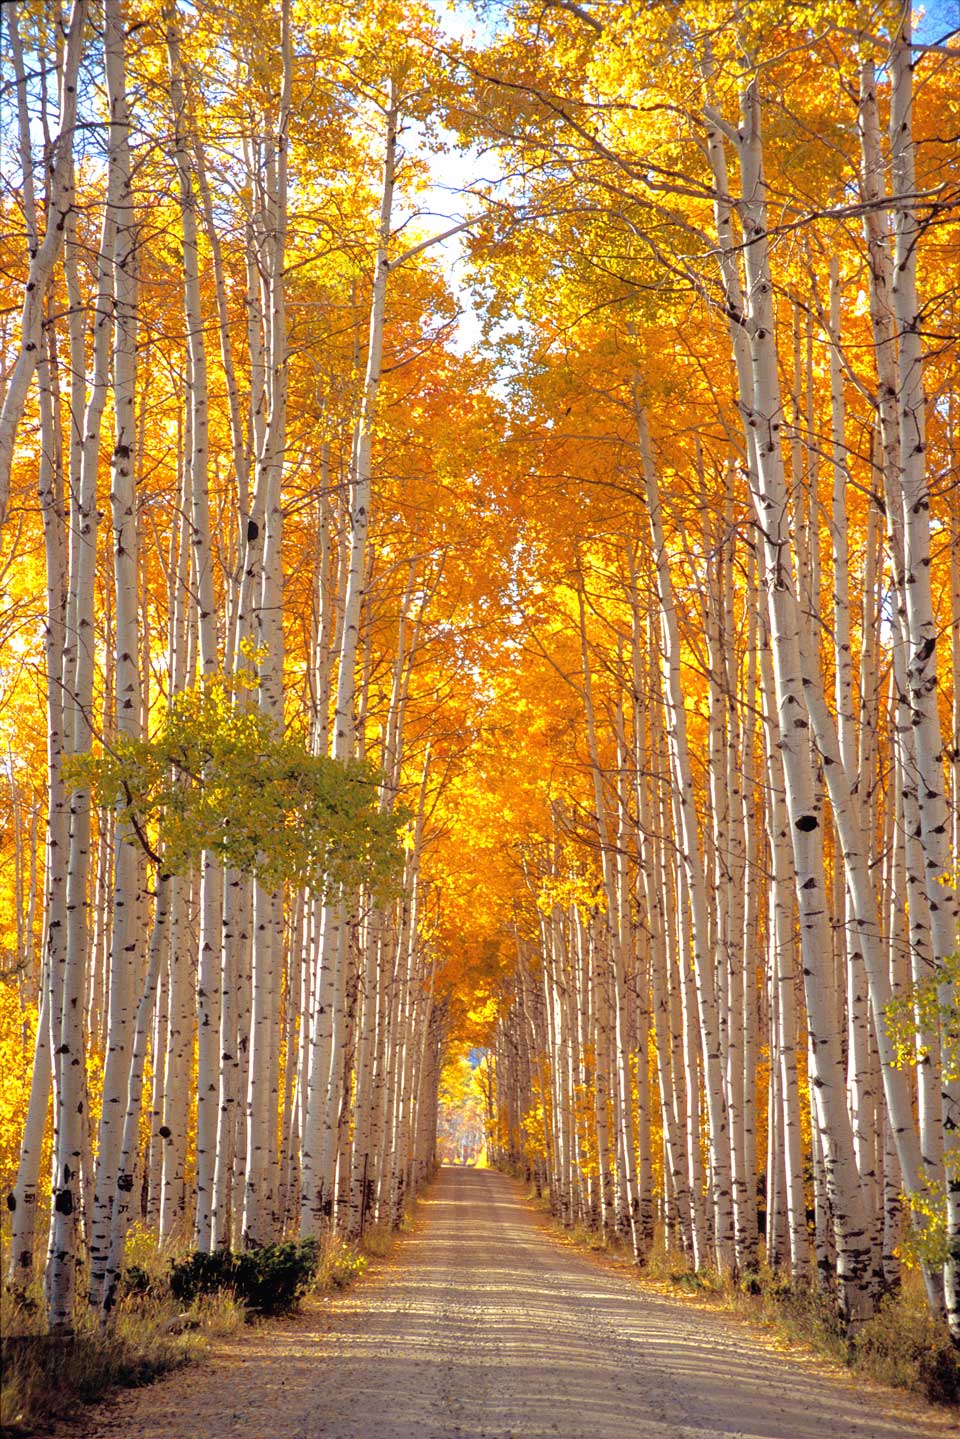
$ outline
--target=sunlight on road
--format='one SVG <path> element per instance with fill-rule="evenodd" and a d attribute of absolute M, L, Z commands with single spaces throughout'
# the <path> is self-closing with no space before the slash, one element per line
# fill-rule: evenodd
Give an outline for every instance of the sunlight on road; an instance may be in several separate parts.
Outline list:
<path fill-rule="evenodd" d="M 475 1436 L 479 1439 L 536 1439 L 547 1435 L 578 1439 L 817 1439 L 856 1435 L 866 1439 L 904 1439 L 915 1430 L 864 1410 L 862 1396 L 775 1356 L 741 1334 L 731 1335 L 709 1315 L 688 1313 L 678 1303 L 640 1293 L 625 1280 L 543 1236 L 512 1183 L 493 1173 L 454 1166 L 444 1169 L 437 1187 L 421 1206 L 422 1223 L 397 1264 L 373 1289 L 362 1288 L 346 1298 L 330 1337 L 329 1372 L 337 1375 L 337 1400 L 330 1396 L 313 1432 L 338 1439 L 424 1439 L 428 1436 Z"/>
<path fill-rule="evenodd" d="M 886 1413 L 865 1395 L 799 1361 L 769 1352 L 746 1331 L 711 1314 L 649 1292 L 544 1233 L 515 1183 L 494 1172 L 449 1166 L 419 1208 L 416 1227 L 386 1262 L 355 1288 L 282 1325 L 268 1327 L 235 1347 L 216 1373 L 188 1375 L 117 1403 L 116 1416 L 87 1439 L 134 1434 L 140 1439 L 419 1439 L 920 1439 L 945 1434 L 945 1428 Z"/>

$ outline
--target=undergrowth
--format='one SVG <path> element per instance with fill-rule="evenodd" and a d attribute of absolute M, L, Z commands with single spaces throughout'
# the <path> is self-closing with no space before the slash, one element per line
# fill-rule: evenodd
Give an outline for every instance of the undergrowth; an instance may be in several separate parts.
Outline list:
<path fill-rule="evenodd" d="M 103 1330 L 92 1312 L 79 1313 L 72 1337 L 43 1333 L 42 1306 L 30 1295 L 25 1303 L 5 1295 L 3 1303 L 3 1337 L 0 1343 L 0 1428 L 5 1435 L 26 1435 L 74 1413 L 77 1406 L 95 1401 L 111 1388 L 141 1386 L 197 1358 L 211 1338 L 233 1333 L 244 1323 L 244 1310 L 229 1294 L 205 1296 L 184 1309 L 168 1294 L 126 1294 L 119 1300 L 111 1327 Z"/>
<path fill-rule="evenodd" d="M 290 1312 L 311 1284 L 318 1270 L 321 1246 L 317 1239 L 307 1239 L 300 1242 L 289 1241 L 238 1252 L 220 1248 L 210 1253 L 197 1251 L 170 1265 L 168 1284 L 173 1297 L 182 1304 L 190 1303 L 201 1295 L 229 1291 L 255 1315 L 271 1316 Z"/>
<path fill-rule="evenodd" d="M 366 1256 L 354 1245 L 342 1239 L 329 1237 L 322 1247 L 313 1286 L 314 1292 L 326 1292 L 346 1289 L 365 1272 L 367 1262 Z"/>
<path fill-rule="evenodd" d="M 38 1433 L 114 1388 L 137 1387 L 203 1357 L 212 1340 L 235 1334 L 252 1319 L 291 1311 L 305 1292 L 330 1293 L 345 1289 L 364 1273 L 369 1257 L 384 1257 L 396 1237 L 390 1229 L 372 1228 L 358 1246 L 336 1238 L 277 1245 L 237 1254 L 159 1256 L 154 1235 L 132 1233 L 120 1296 L 108 1328 L 102 1329 L 95 1314 L 79 1301 L 73 1336 L 47 1335 L 40 1284 L 19 1297 L 3 1291 L 0 1306 L 0 1432 L 11 1439 Z"/>
<path fill-rule="evenodd" d="M 951 1342 L 943 1326 L 933 1319 L 926 1305 L 922 1282 L 915 1272 L 900 1293 L 884 1298 L 877 1315 L 866 1324 L 855 1341 L 855 1366 L 882 1382 L 919 1391 L 936 1403 L 960 1406 L 960 1352 Z"/>

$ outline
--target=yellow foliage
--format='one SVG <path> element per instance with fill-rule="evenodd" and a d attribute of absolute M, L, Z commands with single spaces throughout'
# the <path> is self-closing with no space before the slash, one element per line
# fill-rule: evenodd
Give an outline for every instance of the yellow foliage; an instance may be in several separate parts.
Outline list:
<path fill-rule="evenodd" d="M 0 1193 L 9 1192 L 15 1182 L 24 1120 L 28 1105 L 37 1019 L 37 1008 L 33 1003 L 21 1008 L 17 985 L 0 979 Z"/>

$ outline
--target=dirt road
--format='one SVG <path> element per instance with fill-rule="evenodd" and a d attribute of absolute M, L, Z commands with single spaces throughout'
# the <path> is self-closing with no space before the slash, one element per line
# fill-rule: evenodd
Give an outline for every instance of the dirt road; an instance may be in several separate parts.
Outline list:
<path fill-rule="evenodd" d="M 771 1352 L 744 1327 L 673 1299 L 659 1297 L 545 1234 L 514 1183 L 492 1172 L 446 1169 L 421 1206 L 417 1231 L 402 1241 L 391 1260 L 349 1293 L 284 1324 L 272 1325 L 224 1345 L 212 1362 L 111 1401 L 82 1432 L 86 1439 L 138 1436 L 143 1439 L 433 1439 L 844 1439 L 914 1439 L 947 1433 L 947 1421 L 921 1418 L 906 1400 L 897 1412 L 844 1380 L 825 1377 L 814 1365 Z"/>

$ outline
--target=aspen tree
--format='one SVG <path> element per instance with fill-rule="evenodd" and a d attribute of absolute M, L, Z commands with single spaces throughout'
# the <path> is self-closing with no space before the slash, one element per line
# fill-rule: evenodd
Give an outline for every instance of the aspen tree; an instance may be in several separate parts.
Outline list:
<path fill-rule="evenodd" d="M 392 79 L 388 82 L 384 146 L 383 177 L 367 342 L 366 369 L 359 415 L 352 442 L 349 558 L 346 577 L 332 746 L 335 759 L 344 757 L 352 752 L 356 679 L 356 661 L 359 647 L 361 607 L 365 585 L 371 498 L 371 458 L 378 395 L 382 374 L 383 339 L 390 260 L 389 255 L 395 182 L 397 136 L 399 109 L 396 85 Z"/>
<path fill-rule="evenodd" d="M 204 1160 L 202 1114 L 209 1095 L 202 1079 L 207 1067 L 203 1029 L 205 1015 L 204 996 L 194 996 L 198 957 L 192 946 L 192 903 L 198 897 L 192 876 L 171 876 L 168 964 L 169 1015 L 167 1048 L 162 1061 L 161 1099 L 156 1136 L 162 1141 L 158 1231 L 161 1245 L 168 1241 L 186 1217 L 188 1199 L 186 1187 L 187 1127 L 195 1016 L 200 1021 L 197 1036 L 197 1136 L 195 1157 L 198 1187 Z M 191 505 L 191 466 L 181 445 L 179 482 L 180 522 L 172 527 L 171 547 L 168 660 L 170 698 L 187 689 L 189 657 L 187 651 L 188 614 L 193 608 L 190 596 L 190 553 L 188 517 Z"/>
<path fill-rule="evenodd" d="M 123 17 L 119 0 L 104 0 L 104 55 L 110 118 L 108 150 L 108 206 L 113 212 L 113 395 L 116 435 L 111 462 L 111 497 L 116 605 L 115 626 L 115 672 L 116 723 L 119 734 L 137 736 L 141 721 L 137 599 L 137 538 L 135 462 L 135 407 L 137 300 L 136 254 L 138 239 L 132 183 Z M 112 931 L 109 958 L 108 1036 L 91 1235 L 90 1301 L 101 1303 L 116 1193 L 121 1139 L 120 1111 L 126 1091 L 131 1060 L 130 1046 L 136 969 L 131 961 L 137 945 L 138 865 L 136 842 L 127 825 L 116 825 Z"/>
<path fill-rule="evenodd" d="M 884 493 L 889 545 L 897 596 L 897 611 L 893 617 L 894 641 L 892 647 L 895 685 L 894 752 L 898 763 L 899 827 L 906 856 L 907 904 L 914 983 L 920 983 L 934 964 L 925 860 L 922 849 L 916 726 L 909 694 L 903 509 L 899 481 L 900 453 L 900 423 L 897 408 L 898 388 L 896 318 L 894 313 L 892 260 L 881 211 L 885 190 L 875 68 L 866 45 L 860 67 L 858 121 L 861 143 L 861 187 L 864 200 L 864 233 L 868 262 L 869 297 L 874 359 L 877 373 L 878 465 Z M 933 1177 L 938 1178 L 942 1152 L 938 1111 L 940 1099 L 932 1064 L 918 1066 L 920 1133 L 924 1161 Z"/>
<path fill-rule="evenodd" d="M 747 449 L 755 458 L 752 497 L 764 544 L 764 567 L 785 782 L 799 907 L 806 995 L 818 1123 L 837 1236 L 841 1306 L 852 1324 L 868 1316 L 871 1306 L 865 1207 L 855 1177 L 851 1127 L 838 1077 L 841 1059 L 835 1029 L 818 973 L 828 952 L 822 834 L 814 799 L 800 657 L 802 640 L 787 531 L 789 522 L 781 442 L 782 416 L 770 271 L 758 82 L 752 78 L 742 90 L 740 126 L 735 130 L 708 108 L 707 118 L 711 163 L 719 196 L 728 194 L 721 133 L 735 146 L 740 170 L 738 209 L 747 244 L 743 252 L 744 280 L 742 293 L 734 255 L 729 205 L 717 200 L 715 210 L 743 417 L 750 436 Z"/>
<path fill-rule="evenodd" d="M 756 1265 L 758 1233 L 755 1196 L 757 1168 L 757 1127 L 756 1080 L 759 1046 L 759 1022 L 756 977 L 762 894 L 759 854 L 759 808 L 755 795 L 756 779 L 759 608 L 755 601 L 755 552 L 750 546 L 746 559 L 745 589 L 748 599 L 746 646 L 747 660 L 739 700 L 744 713 L 740 759 L 742 779 L 740 812 L 736 821 L 742 828 L 743 839 L 741 852 L 744 893 L 741 915 L 742 922 L 743 1084 L 743 1172 L 747 1191 L 745 1201 L 747 1230 L 744 1239 L 746 1263 Z M 732 750 L 728 750 L 728 766 L 737 762 Z M 731 792 L 737 790 L 731 779 Z"/>
<path fill-rule="evenodd" d="M 797 1048 L 798 1029 L 795 1001 L 796 978 L 795 907 L 790 881 L 791 849 L 782 767 L 779 762 L 780 740 L 768 626 L 761 618 L 759 664 L 762 695 L 767 699 L 764 708 L 764 736 L 769 798 L 767 808 L 772 877 L 769 893 L 769 941 L 774 1002 L 771 1018 L 771 1054 L 775 1056 L 773 1092 L 779 1103 L 776 1117 L 782 1142 L 784 1189 L 792 1282 L 802 1283 L 808 1276 L 809 1261 L 802 1153 Z M 772 1133 L 774 1115 L 767 1115 Z M 768 1214 L 772 1211 L 768 1193 Z"/>
<path fill-rule="evenodd" d="M 734 1206 L 737 1267 L 753 1268 L 756 1264 L 756 1226 L 751 1174 L 746 1169 L 746 1121 L 744 1057 L 745 1041 L 745 955 L 741 950 L 744 920 L 745 848 L 736 711 L 737 685 L 734 672 L 737 658 L 735 645 L 731 565 L 726 538 L 732 528 L 731 465 L 726 466 L 727 485 L 721 535 L 705 535 L 705 550 L 716 553 L 719 575 L 707 606 L 711 744 L 714 752 L 711 767 L 715 884 L 720 905 L 719 932 L 722 983 L 718 987 L 725 1084 L 730 1125 L 731 1182 Z"/>
<path fill-rule="evenodd" d="M 80 1194 L 73 1184 L 79 1176 L 85 1141 L 82 1120 L 86 1105 L 82 998 L 88 950 L 89 912 L 88 880 L 91 834 L 89 793 L 82 787 L 73 787 L 69 799 L 70 831 L 66 889 L 66 941 L 61 974 L 54 976 L 52 1023 L 54 1042 L 54 1194 L 46 1281 L 51 1327 L 70 1329 L 78 1258 L 76 1246 Z M 115 296 L 115 247 L 122 193 L 122 165 L 116 152 L 124 129 L 123 118 L 111 126 L 111 161 L 108 165 L 108 188 L 97 267 L 97 291 L 92 372 L 79 445 L 72 448 L 69 571 L 62 683 L 65 702 L 65 742 L 75 754 L 90 750 L 94 677 L 94 581 L 97 529 L 97 475 L 102 420 L 108 391 Z M 78 384 L 71 393 L 75 404 L 82 403 L 83 387 Z M 70 317 L 78 332 L 83 318 L 78 312 Z M 70 65 L 65 54 L 64 83 L 69 84 Z M 70 246 L 66 257 L 69 268 L 74 262 Z"/>
<path fill-rule="evenodd" d="M 399 109 L 395 81 L 388 82 L 382 189 L 368 333 L 366 370 L 358 419 L 353 435 L 350 468 L 350 513 L 349 552 L 339 632 L 340 641 L 331 751 L 336 760 L 354 753 L 354 710 L 362 602 L 365 588 L 371 500 L 371 454 L 381 374 L 395 175 Z M 331 1216 L 337 1156 L 335 1114 L 341 1109 L 341 1080 L 346 1043 L 346 973 L 348 918 L 346 899 L 340 897 L 325 905 L 322 926 L 321 982 L 326 986 L 321 1010 L 330 1016 L 329 1037 L 325 1045 L 314 1044 L 315 1069 L 311 1071 L 307 1120 L 309 1167 L 304 1177 L 302 1233 L 316 1233 L 323 1216 Z"/>
<path fill-rule="evenodd" d="M 355 1069 L 354 1130 L 350 1172 L 348 1234 L 361 1233 L 375 1185 L 374 1173 L 378 1144 L 378 1120 L 383 1107 L 378 1092 L 384 1078 L 382 1048 L 385 956 L 388 942 L 388 916 L 371 895 L 361 962 L 359 1003 L 363 1011 L 358 1023 L 359 1032 L 357 1061 Z M 383 779 L 379 804 L 382 813 L 391 809 L 400 783 L 405 713 L 412 669 L 417 653 L 420 629 L 430 593 L 422 594 L 410 633 L 408 653 L 407 626 L 416 577 L 416 562 L 411 562 L 405 595 L 401 603 L 397 643 L 383 735 L 382 758 Z M 421 786 L 421 806 L 423 802 L 428 763 Z M 422 840 L 422 829 L 418 829 L 417 846 Z M 401 933 L 398 938 L 401 944 L 406 937 Z"/>
<path fill-rule="evenodd" d="M 24 1120 L 16 1182 L 7 1202 L 12 1211 L 8 1281 L 14 1290 L 26 1289 L 33 1277 L 35 1232 L 40 1180 L 41 1151 L 50 1095 L 52 1068 L 54 983 L 63 972 L 66 925 L 67 799 L 62 773 L 62 758 L 65 745 L 63 698 L 61 688 L 65 639 L 66 558 L 63 541 L 63 486 L 58 464 L 59 452 L 49 340 L 43 338 L 42 320 L 37 332 L 42 348 L 38 360 L 41 450 L 38 471 L 38 497 L 42 516 L 45 565 L 44 663 L 47 691 L 46 724 L 47 780 L 46 882 L 44 940 L 34 1057 L 27 1113 Z M 39 241 L 25 68 L 18 22 L 18 6 L 10 5 L 6 17 L 16 77 L 19 149 L 28 250 L 35 255 Z"/>
<path fill-rule="evenodd" d="M 281 488 L 286 445 L 288 378 L 288 346 L 284 271 L 287 245 L 288 131 L 292 105 L 293 47 L 290 0 L 280 0 L 280 50 L 282 66 L 276 128 L 264 157 L 268 186 L 267 210 L 263 217 L 262 248 L 267 277 L 265 300 L 267 379 L 269 419 L 258 469 L 254 509 L 264 527 L 259 595 L 254 596 L 257 640 L 265 656 L 260 669 L 260 707 L 280 720 L 283 708 L 282 689 L 283 652 L 281 551 L 283 527 Z M 246 1119 L 242 1230 L 246 1244 L 262 1243 L 275 1237 L 275 1122 L 270 1120 L 269 1107 L 275 1096 L 279 1054 L 274 1042 L 282 921 L 281 896 L 257 883 L 253 884 L 251 1005 L 245 1103 Z"/>
<path fill-rule="evenodd" d="M 204 320 L 201 299 L 197 212 L 197 199 L 187 133 L 187 120 L 176 9 L 169 5 L 163 15 L 169 64 L 170 97 L 173 109 L 173 144 L 180 198 L 179 208 L 183 234 L 182 239 L 185 325 L 190 382 L 188 395 L 191 448 L 189 459 L 189 515 L 192 574 L 197 605 L 201 673 L 212 674 L 217 666 L 216 606 L 214 594 L 210 528 L 208 469 L 209 431 L 209 397 Z"/>
<path fill-rule="evenodd" d="M 956 951 L 960 911 L 954 879 L 950 872 L 948 820 L 942 758 L 943 747 L 938 708 L 937 624 L 934 617 L 930 580 L 929 480 L 927 476 L 925 406 L 916 252 L 920 231 L 916 209 L 914 141 L 912 125 L 913 69 L 911 50 L 911 7 L 905 5 L 893 46 L 890 127 L 893 216 L 893 304 L 898 334 L 897 356 L 899 443 L 897 478 L 903 518 L 906 638 L 911 649 L 906 678 L 916 744 L 920 819 L 934 961 L 939 971 L 939 995 L 944 1014 L 952 1013 L 953 999 L 942 965 Z M 954 1254 L 944 1265 L 944 1287 L 948 1324 L 954 1340 L 960 1342 L 960 1260 Z M 942 1122 L 949 1143 L 960 1125 L 960 1080 L 942 1084 Z M 960 1180 L 951 1172 L 947 1185 L 947 1235 L 955 1250 L 960 1235 Z"/>
<path fill-rule="evenodd" d="M 145 1063 L 153 1008 L 155 1003 L 163 956 L 168 939 L 167 930 L 170 900 L 170 875 L 164 872 L 162 858 L 157 864 L 155 908 L 146 975 L 136 1014 L 116 1185 L 117 1191 L 111 1217 L 110 1243 L 103 1286 L 102 1307 L 105 1314 L 113 1308 L 122 1274 L 123 1258 L 134 1188 Z"/>
<path fill-rule="evenodd" d="M 663 524 L 662 505 L 645 413 L 641 403 L 638 382 L 634 379 L 634 411 L 638 429 L 642 469 L 655 561 L 663 640 L 664 684 L 668 721 L 668 733 L 675 777 L 675 797 L 682 829 L 683 863 L 691 911 L 692 959 L 703 1048 L 707 1110 L 709 1119 L 716 1257 L 721 1270 L 734 1269 L 734 1221 L 727 1098 L 724 1087 L 715 983 L 707 937 L 707 909 L 703 863 L 694 799 L 684 699 L 680 673 L 680 639 Z"/>
<path fill-rule="evenodd" d="M 616 781 L 617 833 L 614 858 L 618 905 L 617 967 L 614 974 L 617 1009 L 616 1024 L 618 1101 L 621 1109 L 620 1139 L 623 1151 L 624 1196 L 630 1207 L 629 1222 L 636 1257 L 642 1259 L 654 1239 L 650 1119 L 649 1064 L 649 994 L 646 958 L 631 914 L 631 848 L 634 821 L 629 809 L 629 749 L 626 731 L 622 688 L 626 676 L 618 677 L 619 694 L 614 723 L 617 741 L 617 777 Z M 633 1106 L 634 1068 L 636 1072 L 637 1106 Z M 624 646 L 620 643 L 619 663 L 622 668 Z"/>
<path fill-rule="evenodd" d="M 277 1160 L 277 1223 L 281 1233 L 285 1231 L 296 1206 L 291 1203 L 290 1191 L 295 1185 L 294 1159 L 299 1147 L 298 1115 L 294 1100 L 295 1088 L 302 1068 L 297 1032 L 301 1018 L 309 1013 L 309 1001 L 305 999 L 303 987 L 308 977 L 308 966 L 305 960 L 305 918 L 310 896 L 301 889 L 293 899 L 293 913 L 286 949 L 287 961 L 284 974 L 282 1026 L 277 1022 L 283 1054 L 283 1086 L 280 1113 L 280 1148 Z"/>
<path fill-rule="evenodd" d="M 684 1109 L 681 1026 L 676 1012 L 678 996 L 676 984 L 670 985 L 670 962 L 676 960 L 666 861 L 656 838 L 660 821 L 660 803 L 654 789 L 654 765 L 657 759 L 657 728 L 652 720 L 648 739 L 641 697 L 645 692 L 651 696 L 654 717 L 662 704 L 653 667 L 644 675 L 643 632 L 638 600 L 635 567 L 631 559 L 631 593 L 633 683 L 634 695 L 635 767 L 642 864 L 651 957 L 651 997 L 664 1149 L 664 1170 L 669 1179 L 682 1249 L 692 1255 L 694 1240 L 688 1165 L 682 1135 Z"/>
<path fill-rule="evenodd" d="M 46 738 L 47 760 L 47 813 L 45 918 L 36 1037 L 28 1107 L 23 1126 L 16 1182 L 7 1202 L 12 1212 L 9 1261 L 7 1279 L 14 1291 L 26 1290 L 33 1276 L 37 1208 L 39 1197 L 41 1156 L 49 1102 L 53 1060 L 55 1004 L 54 977 L 64 973 L 66 925 L 66 863 L 68 852 L 68 814 L 62 764 L 65 743 L 63 701 L 61 682 L 65 638 L 64 614 L 66 583 L 63 526 L 62 477 L 57 473 L 55 427 L 49 371 L 50 360 L 45 354 L 38 368 L 40 385 L 41 447 L 38 486 L 43 525 L 46 574 L 46 619 L 44 629 L 44 658 L 47 688 Z M 30 224 L 33 210 L 31 185 L 27 184 L 27 217 Z M 9 23 L 15 37 L 15 12 Z M 25 121 L 25 104 L 20 117 Z"/>
<path fill-rule="evenodd" d="M 168 963 L 168 1022 L 166 1048 L 157 1061 L 163 1076 L 160 1108 L 156 1133 L 162 1143 L 158 1227 L 160 1246 L 179 1230 L 186 1216 L 187 1206 L 186 1168 L 187 1158 L 187 1139 L 186 1122 L 190 1105 L 190 1076 L 194 1029 L 193 978 L 196 959 L 190 943 L 190 907 L 194 890 L 189 878 L 174 875 L 171 879 Z"/>
<path fill-rule="evenodd" d="M 244 921 L 244 878 L 235 868 L 223 868 L 222 931 L 219 1019 L 219 1074 L 217 1088 L 216 1140 L 212 1160 L 212 1189 L 209 1216 L 209 1243 L 211 1252 L 218 1247 L 230 1247 L 232 1236 L 233 1177 L 237 1139 L 237 1109 L 240 1093 L 241 1074 L 239 1026 L 242 1000 L 243 967 L 246 935 Z"/>
<path fill-rule="evenodd" d="M 627 1027 L 626 975 L 623 946 L 625 940 L 612 850 L 608 830 L 602 771 L 599 758 L 587 642 L 583 591 L 579 586 L 577 592 L 580 633 L 584 715 L 593 780 L 596 821 L 606 902 L 604 948 L 610 951 L 609 961 L 613 985 L 612 1002 L 605 997 L 604 1009 L 613 1008 L 613 1065 L 613 1096 L 619 1129 L 622 1125 L 621 1162 L 618 1169 L 625 1192 L 626 1217 L 635 1261 L 641 1258 L 641 1236 L 638 1224 L 640 1202 L 637 1184 L 633 1102 Z M 603 1137 L 607 1122 L 606 1075 L 601 1079 L 601 1049 L 606 1050 L 611 1037 L 608 1018 L 603 1022 L 598 1039 L 597 1126 Z M 608 1171 L 603 1166 L 605 1223 L 608 1206 Z M 601 1167 L 609 1142 L 601 1137 Z"/>
<path fill-rule="evenodd" d="M 64 242 L 68 221 L 75 205 L 75 178 L 73 157 L 78 93 L 78 76 L 82 58 L 88 9 L 87 0 L 74 0 L 70 13 L 59 78 L 58 129 L 47 160 L 46 219 L 42 240 L 34 217 L 28 220 L 29 269 L 24 292 L 20 322 L 20 342 L 0 410 L 0 529 L 6 521 L 15 438 L 42 352 L 42 329 L 45 301 Z M 24 138 L 22 127 L 25 79 L 22 70 L 17 77 L 21 123 L 21 160 L 28 160 L 24 172 L 33 185 L 29 138 Z M 18 39 L 18 5 L 11 4 L 7 21 L 15 59 L 22 54 Z"/>

